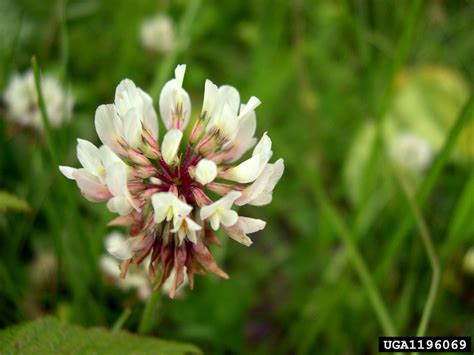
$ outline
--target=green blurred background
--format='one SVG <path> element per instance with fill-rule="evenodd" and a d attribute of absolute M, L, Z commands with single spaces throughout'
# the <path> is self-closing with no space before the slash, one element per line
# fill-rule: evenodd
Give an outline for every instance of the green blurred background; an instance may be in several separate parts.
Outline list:
<path fill-rule="evenodd" d="M 205 79 L 237 87 L 244 102 L 253 94 L 263 102 L 257 110 L 258 134 L 268 131 L 273 141 L 274 156 L 285 158 L 286 172 L 275 190 L 272 204 L 263 208 L 241 207 L 243 214 L 268 221 L 266 229 L 253 236 L 254 243 L 249 249 L 221 235 L 224 247 L 213 249 L 221 265 L 231 276 L 227 282 L 212 275 L 197 277 L 194 291 L 186 290 L 176 301 L 162 295 L 154 320 L 152 334 L 162 338 L 193 343 L 207 353 L 276 353 L 360 354 L 377 352 L 377 336 L 385 334 L 416 335 L 426 303 L 433 273 L 422 236 L 430 238 L 439 261 L 440 279 L 426 335 L 474 336 L 474 262 L 465 256 L 474 244 L 474 133 L 472 87 L 474 76 L 474 1 L 314 1 L 302 0 L 222 1 L 0 0 L 0 91 L 5 88 L 13 74 L 31 69 L 31 58 L 35 54 L 42 72 L 54 75 L 76 96 L 72 120 L 53 132 L 61 164 L 77 166 L 76 137 L 99 143 L 92 123 L 96 106 L 113 101 L 115 86 L 126 77 L 153 95 L 155 106 L 162 83 L 172 77 L 175 64 L 187 63 L 185 86 L 192 99 L 195 114 L 200 110 Z M 73 183 L 65 180 L 52 160 L 44 134 L 9 122 L 5 103 L 0 106 L 0 328 L 51 314 L 66 322 L 83 325 L 112 327 L 126 308 L 131 311 L 122 328 L 136 332 L 144 304 L 132 289 L 126 293 L 101 275 L 99 263 L 112 214 L 103 205 L 87 202 Z M 177 26 L 177 45 L 168 53 L 155 53 L 142 47 L 139 34 L 142 21 L 157 13 L 167 14 Z M 409 171 L 390 159 L 399 134 L 408 132 L 423 138 L 431 148 L 432 162 L 422 171 Z"/>

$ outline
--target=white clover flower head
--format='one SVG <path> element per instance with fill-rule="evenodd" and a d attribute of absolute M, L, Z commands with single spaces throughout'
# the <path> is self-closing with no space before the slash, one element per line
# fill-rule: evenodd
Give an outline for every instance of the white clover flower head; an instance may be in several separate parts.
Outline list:
<path fill-rule="evenodd" d="M 429 143 L 422 137 L 413 133 L 401 133 L 395 138 L 390 147 L 390 155 L 395 163 L 404 168 L 416 173 L 420 173 L 426 170 L 432 162 L 434 152 Z"/>
<path fill-rule="evenodd" d="M 172 50 L 175 44 L 175 26 L 171 18 L 164 14 L 158 14 L 154 16 L 144 20 L 140 29 L 140 40 L 142 45 L 147 49 L 154 52 L 167 53 Z"/>
<path fill-rule="evenodd" d="M 3 95 L 8 111 L 7 117 L 13 122 L 23 125 L 33 127 L 41 132 L 43 127 L 33 72 L 31 70 L 21 74 L 14 75 L 11 79 Z M 51 127 L 56 128 L 71 119 L 74 100 L 70 92 L 64 89 L 55 77 L 48 75 L 42 75 L 41 80 L 42 90 L 47 112 Z"/>
<path fill-rule="evenodd" d="M 273 190 L 283 174 L 284 164 L 282 159 L 269 163 L 273 153 L 271 138 L 265 132 L 257 144 L 255 109 L 261 102 L 252 96 L 246 105 L 241 105 L 239 91 L 229 86 L 218 87 L 207 79 L 205 86 L 204 101 L 201 113 L 194 123 L 189 136 L 183 133 L 190 119 L 191 105 L 189 96 L 183 88 L 186 65 L 179 65 L 175 71 L 175 78 L 165 84 L 159 97 L 159 112 L 167 130 L 160 143 L 157 118 L 150 97 L 127 78 L 117 86 L 114 104 L 102 105 L 96 110 L 95 121 L 96 129 L 103 146 L 98 148 L 83 139 L 78 141 L 77 154 L 83 169 L 60 166 L 61 173 L 74 180 L 85 197 L 93 202 L 106 201 L 108 209 L 120 215 L 109 224 L 115 226 L 128 226 L 130 238 L 125 239 L 109 238 L 106 244 L 108 252 L 121 261 L 121 275 L 125 276 L 130 265 L 147 263 L 151 280 L 156 280 L 158 268 L 162 269 L 161 278 L 156 282 L 155 290 L 165 284 L 170 285 L 169 294 L 172 298 L 185 280 L 189 278 L 189 286 L 193 288 L 195 272 L 201 274 L 206 270 L 225 278 L 229 276 L 215 263 L 209 245 L 218 242 L 215 232 L 221 228 L 233 239 L 247 246 L 253 243 L 247 235 L 261 230 L 266 226 L 264 221 L 238 215 L 233 206 L 249 205 L 262 206 L 271 202 Z M 239 163 L 233 164 L 253 147 L 251 156 Z"/>

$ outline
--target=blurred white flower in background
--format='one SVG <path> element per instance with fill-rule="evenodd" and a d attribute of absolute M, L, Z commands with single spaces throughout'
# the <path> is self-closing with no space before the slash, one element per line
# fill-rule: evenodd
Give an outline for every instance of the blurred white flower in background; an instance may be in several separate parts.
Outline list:
<path fill-rule="evenodd" d="M 395 137 L 390 146 L 390 156 L 396 164 L 413 172 L 420 173 L 426 170 L 432 162 L 433 156 L 433 150 L 426 139 L 414 133 L 402 133 Z"/>
<path fill-rule="evenodd" d="M 22 74 L 17 74 L 12 77 L 3 95 L 7 107 L 9 120 L 22 125 L 31 126 L 42 131 L 42 122 L 35 84 L 34 73 L 30 70 Z M 42 75 L 41 80 L 43 95 L 51 127 L 56 128 L 71 119 L 74 100 L 70 92 L 62 87 L 60 83 L 55 77 L 48 75 Z"/>
<path fill-rule="evenodd" d="M 140 30 L 140 39 L 143 46 L 149 50 L 161 53 L 167 53 L 173 48 L 175 40 L 175 27 L 171 18 L 163 14 L 159 14 L 143 21 Z"/>
<path fill-rule="evenodd" d="M 464 257 L 463 262 L 463 268 L 466 273 L 472 275 L 474 275 L 474 247 L 471 247 L 467 252 Z"/>
<path fill-rule="evenodd" d="M 149 263 L 149 258 L 147 258 L 145 262 L 140 265 L 135 265 L 128 270 L 127 277 L 123 278 L 121 275 L 120 267 L 121 261 L 110 255 L 104 254 L 100 259 L 100 268 L 104 275 L 117 287 L 125 291 L 135 290 L 138 298 L 142 301 L 146 301 L 152 293 L 152 285 L 147 268 Z M 117 231 L 114 231 L 106 236 L 105 244 L 108 251 L 115 253 L 117 246 L 122 246 L 126 238 L 123 234 Z M 164 294 L 168 294 L 172 286 L 175 275 L 175 270 L 173 269 L 170 276 L 162 286 L 162 291 Z M 183 282 L 176 292 L 177 297 L 183 294 L 183 288 L 187 285 L 188 281 L 185 268 Z"/>

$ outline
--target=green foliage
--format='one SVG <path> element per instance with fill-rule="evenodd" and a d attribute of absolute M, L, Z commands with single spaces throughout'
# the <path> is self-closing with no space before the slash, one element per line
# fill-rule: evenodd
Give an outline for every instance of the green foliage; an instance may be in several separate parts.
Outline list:
<path fill-rule="evenodd" d="M 76 354 L 91 353 L 109 354 L 128 353 L 153 354 L 201 354 L 200 350 L 194 346 L 182 343 L 167 341 L 155 338 L 150 338 L 134 335 L 124 331 L 111 332 L 102 328 L 87 328 L 62 323 L 56 319 L 49 317 L 23 324 L 14 326 L 0 332 L 0 351 L 4 354 L 27 353 L 43 354 L 60 353 Z"/>
<path fill-rule="evenodd" d="M 0 211 L 4 212 L 7 211 L 17 211 L 26 212 L 30 210 L 30 207 L 26 201 L 20 198 L 5 191 L 0 190 Z"/>

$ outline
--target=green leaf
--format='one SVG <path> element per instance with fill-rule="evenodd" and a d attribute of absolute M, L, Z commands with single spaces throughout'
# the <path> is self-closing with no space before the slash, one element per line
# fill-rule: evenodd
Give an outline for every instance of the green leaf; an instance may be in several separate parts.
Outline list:
<path fill-rule="evenodd" d="M 124 354 L 128 353 L 143 354 L 201 354 L 200 350 L 194 345 L 162 340 L 156 338 L 139 336 L 123 331 L 111 332 L 104 328 L 91 328 L 87 329 L 79 326 L 66 324 L 54 318 L 48 317 L 14 326 L 0 332 L 0 353 L 7 354 L 27 353 L 32 354 L 51 354 L 55 353 L 74 354 L 94 353 L 99 354 Z"/>
<path fill-rule="evenodd" d="M 28 203 L 24 200 L 6 191 L 0 190 L 0 211 L 12 210 L 17 211 L 21 211 L 26 212 L 30 210 L 30 207 Z"/>

